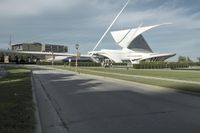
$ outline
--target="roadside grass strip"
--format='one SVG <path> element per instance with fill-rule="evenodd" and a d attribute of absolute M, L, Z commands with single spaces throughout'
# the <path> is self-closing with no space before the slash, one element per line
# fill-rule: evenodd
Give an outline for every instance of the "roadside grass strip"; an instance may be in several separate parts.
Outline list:
<path fill-rule="evenodd" d="M 124 76 L 136 78 L 152 79 L 158 80 L 169 81 L 174 82 L 187 83 L 196 84 L 200 85 L 200 82 L 195 81 L 181 80 L 176 79 L 164 78 L 155 77 L 147 76 L 136 75 L 124 74 L 109 72 L 105 72 L 90 70 L 86 69 L 86 71 L 95 72 L 105 74 L 112 74 L 118 76 Z"/>
<path fill-rule="evenodd" d="M 29 69 L 23 68 L 14 68 L 8 67 L 10 68 L 5 68 L 7 71 L 7 75 L 4 77 L 0 79 L 0 133 L 34 133 L 35 131 L 35 123 L 36 125 L 35 115 L 34 110 L 35 112 L 34 105 L 32 99 L 31 76 L 31 72 Z"/>
<path fill-rule="evenodd" d="M 187 81 L 181 80 L 169 79 L 161 78 L 151 77 L 143 76 L 133 75 L 121 74 L 115 73 L 103 72 L 88 70 L 81 70 L 82 73 L 84 73 L 96 75 L 108 77 L 130 81 L 142 83 L 147 84 L 159 86 L 164 87 L 178 89 L 178 90 L 182 90 L 196 92 L 200 93 L 200 84 L 199 82 Z"/>
<path fill-rule="evenodd" d="M 199 83 L 200 77 L 200 73 L 188 72 L 183 72 L 171 70 L 163 70 L 165 71 L 159 70 L 139 70 L 139 72 L 135 72 L 138 70 L 133 70 L 117 69 L 113 69 L 107 68 L 109 69 L 101 68 L 79 68 L 79 72 L 82 73 L 94 75 L 107 77 L 124 80 L 147 84 L 176 89 L 179 90 L 183 90 L 192 92 L 196 92 L 200 93 L 200 81 Z M 60 67 L 56 66 L 55 68 L 63 69 L 66 70 L 75 71 L 75 69 L 74 67 L 68 68 L 70 67 Z M 187 76 L 191 77 L 191 80 L 187 80 L 189 79 Z M 169 76 L 163 76 L 161 75 L 166 75 L 165 74 Z M 146 72 L 146 76 L 145 74 Z"/>
<path fill-rule="evenodd" d="M 85 69 L 99 71 L 104 72 L 108 72 L 124 74 L 133 75 L 146 76 L 162 78 L 176 79 L 181 80 L 195 81 L 200 82 L 200 71 L 183 70 L 177 70 L 161 69 L 131 69 L 131 68 L 127 70 L 128 69 L 122 68 L 106 68 L 108 69 L 102 68 L 82 68 Z"/>

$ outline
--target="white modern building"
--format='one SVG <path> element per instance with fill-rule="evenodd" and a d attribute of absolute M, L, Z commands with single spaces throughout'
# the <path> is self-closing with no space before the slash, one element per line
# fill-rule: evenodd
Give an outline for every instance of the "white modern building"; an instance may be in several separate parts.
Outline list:
<path fill-rule="evenodd" d="M 163 61 L 171 57 L 177 55 L 174 53 L 154 53 L 153 51 L 145 40 L 141 33 L 143 33 L 151 29 L 164 25 L 168 24 L 170 23 L 164 23 L 166 24 L 161 24 L 157 25 L 142 27 L 140 26 L 137 28 L 130 29 L 118 31 L 112 31 L 111 34 L 115 41 L 121 48 L 120 50 L 117 50 L 103 49 L 99 51 L 92 51 L 88 54 L 92 55 L 93 59 L 97 62 L 101 62 L 107 59 L 111 60 L 112 62 L 119 63 L 127 63 L 129 62 L 133 64 L 137 64 L 141 61 L 146 61 L 150 62 L 157 61 Z"/>

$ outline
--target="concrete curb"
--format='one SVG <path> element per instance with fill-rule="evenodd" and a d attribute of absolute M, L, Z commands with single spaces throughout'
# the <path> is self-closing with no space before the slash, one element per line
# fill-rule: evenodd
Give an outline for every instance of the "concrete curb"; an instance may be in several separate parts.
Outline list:
<path fill-rule="evenodd" d="M 36 75 L 35 77 L 33 72 L 33 79 L 35 82 L 34 86 L 38 89 L 36 91 L 35 89 L 36 99 L 38 107 L 39 116 L 40 124 L 39 130 L 42 130 L 43 133 L 67 133 L 68 127 L 65 127 L 68 125 L 65 125 L 65 124 L 60 116 L 58 111 L 55 106 L 53 102 L 53 98 L 52 100 L 49 95 L 46 91 L 46 87 L 45 89 L 44 86 L 41 81 Z"/>
<path fill-rule="evenodd" d="M 40 116 L 38 106 L 38 102 L 36 96 L 36 92 L 34 91 L 36 91 L 33 84 L 34 82 L 33 75 L 32 74 L 32 70 L 31 72 L 31 77 L 32 91 L 33 100 L 35 107 L 35 115 L 37 123 L 36 126 L 36 133 L 42 133 L 43 132 L 42 129 Z"/>

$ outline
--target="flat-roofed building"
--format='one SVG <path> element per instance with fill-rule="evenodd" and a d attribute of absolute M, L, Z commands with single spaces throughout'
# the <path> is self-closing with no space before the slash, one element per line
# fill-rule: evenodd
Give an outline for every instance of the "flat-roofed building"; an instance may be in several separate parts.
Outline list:
<path fill-rule="evenodd" d="M 43 44 L 35 42 L 36 43 L 26 43 L 16 44 L 12 45 L 12 51 L 30 51 L 45 52 L 51 52 L 60 53 L 64 53 L 68 52 L 68 47 L 63 45 L 46 44 Z"/>
<path fill-rule="evenodd" d="M 50 58 L 60 55 L 66 55 L 68 51 L 68 47 L 64 45 L 45 44 L 40 43 L 36 42 L 32 43 L 24 43 L 16 44 L 12 45 L 12 52 L 15 53 L 26 55 L 27 58 L 30 58 L 30 60 L 36 59 L 37 60 L 48 60 Z"/>
<path fill-rule="evenodd" d="M 20 43 L 22 44 L 18 44 L 12 45 L 12 50 L 15 51 L 41 51 L 42 49 L 42 44 L 40 43 Z"/>
<path fill-rule="evenodd" d="M 63 45 L 57 45 L 49 44 L 45 44 L 45 52 L 52 52 L 63 53 L 68 52 L 68 47 L 67 47 Z"/>

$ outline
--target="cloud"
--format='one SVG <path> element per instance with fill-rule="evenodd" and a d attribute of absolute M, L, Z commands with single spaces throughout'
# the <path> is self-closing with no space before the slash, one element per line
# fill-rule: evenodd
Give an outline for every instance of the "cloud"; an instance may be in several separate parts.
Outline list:
<path fill-rule="evenodd" d="M 0 41 L 1 47 L 6 47 L 9 38 L 9 34 L 13 34 L 13 42 L 36 41 L 47 43 L 49 42 L 54 43 L 61 43 L 69 45 L 72 53 L 74 48 L 73 44 L 80 43 L 83 50 L 82 52 L 86 52 L 92 48 L 105 31 L 106 29 L 120 10 L 126 1 L 127 0 L 59 0 L 1 0 L 0 3 Z M 168 0 L 170 1 L 162 0 L 130 0 L 130 3 L 111 29 L 112 30 L 116 30 L 137 27 L 142 22 L 144 26 L 166 22 L 172 22 L 174 25 L 164 26 L 150 31 L 144 34 L 144 35 L 151 46 L 155 51 L 168 52 L 174 52 L 173 48 L 180 49 L 182 50 L 177 50 L 178 53 L 188 52 L 186 50 L 190 51 L 200 49 L 197 45 L 200 41 L 199 37 L 200 31 L 200 8 L 199 6 L 200 2 L 193 0 L 189 2 L 186 0 Z M 98 48 L 116 48 L 117 46 L 109 33 L 108 34 Z M 192 56 L 197 56 L 197 53 L 192 53 Z M 187 46 L 187 49 L 182 48 Z M 158 47 L 163 46 L 165 47 Z"/>
<path fill-rule="evenodd" d="M 71 8 L 79 2 L 78 0 L 73 1 L 71 0 L 2 0 L 4 1 L 0 1 L 0 16 L 3 17 L 16 17 L 20 16 L 37 15 L 46 12 L 51 12 L 59 10 L 66 10 Z"/>
<path fill-rule="evenodd" d="M 200 26 L 200 12 L 197 12 L 190 14 L 187 13 L 191 11 L 190 10 L 189 8 L 178 7 L 180 8 L 176 8 L 169 6 L 165 3 L 156 8 L 144 10 L 135 10 L 137 11 L 131 10 L 123 15 L 120 20 L 120 23 L 123 23 L 124 25 L 135 24 L 135 23 L 139 25 L 138 23 L 153 24 L 167 22 L 171 22 L 173 23 L 173 27 L 190 28 L 199 28 Z"/>

